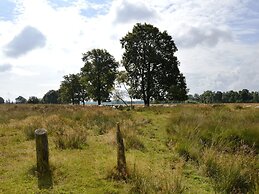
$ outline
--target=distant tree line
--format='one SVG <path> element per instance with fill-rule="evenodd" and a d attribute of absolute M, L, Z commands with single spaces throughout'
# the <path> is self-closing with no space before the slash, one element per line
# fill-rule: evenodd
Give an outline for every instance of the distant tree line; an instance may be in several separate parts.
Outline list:
<path fill-rule="evenodd" d="M 165 31 L 160 33 L 159 29 L 149 24 L 143 24 L 137 23 L 133 28 L 132 32 L 128 32 L 120 41 L 124 51 L 121 64 L 125 70 L 121 71 L 118 70 L 120 65 L 110 53 L 104 49 L 93 49 L 83 54 L 82 59 L 84 64 L 79 73 L 66 75 L 64 76 L 59 89 L 57 91 L 51 90 L 45 94 L 42 99 L 32 96 L 27 100 L 21 96 L 16 98 L 16 103 L 51 103 L 55 104 L 60 103 L 79 104 L 83 104 L 87 101 L 91 100 L 96 101 L 99 105 L 103 102 L 110 101 L 111 97 L 122 100 L 125 104 L 124 98 L 124 94 L 115 90 L 115 82 L 118 85 L 123 85 L 125 91 L 130 99 L 139 99 L 143 100 L 145 106 L 149 106 L 151 102 L 166 101 L 183 101 L 187 100 L 187 88 L 185 78 L 178 68 L 180 63 L 174 53 L 178 50 L 171 36 Z"/>
<path fill-rule="evenodd" d="M 244 90 L 237 91 L 233 91 L 233 90 L 225 92 L 217 91 L 218 92 L 208 90 L 208 91 L 203 92 L 201 95 L 197 94 L 187 96 L 189 101 L 204 103 L 259 103 L 259 92 L 255 91 L 251 91 L 251 92 L 247 89 L 242 89 Z"/>
<path fill-rule="evenodd" d="M 202 103 L 259 103 L 259 92 L 255 91 L 249 91 L 248 89 L 244 89 L 239 91 L 235 91 L 231 90 L 226 92 L 216 91 L 218 92 L 208 90 L 199 95 L 200 94 L 188 95 L 188 100 L 185 102 Z M 40 99 L 34 96 L 30 96 L 28 100 L 21 96 L 17 97 L 14 102 L 10 102 L 10 100 L 6 100 L 6 102 L 1 96 L 0 99 L 0 104 L 7 103 L 25 104 L 26 103 L 33 104 L 37 104 L 41 103 L 46 104 L 59 104 L 64 103 L 61 98 L 60 94 L 60 90 L 50 90 L 44 95 L 42 99 Z M 81 98 L 77 96 L 74 99 L 74 103 L 77 104 L 85 102 L 85 101 Z M 74 77 L 72 75 L 71 73 L 70 77 Z M 126 92 L 130 93 L 130 90 Z M 119 99 L 122 100 L 123 102 L 123 99 Z M 120 94 L 119 97 L 121 96 Z"/>

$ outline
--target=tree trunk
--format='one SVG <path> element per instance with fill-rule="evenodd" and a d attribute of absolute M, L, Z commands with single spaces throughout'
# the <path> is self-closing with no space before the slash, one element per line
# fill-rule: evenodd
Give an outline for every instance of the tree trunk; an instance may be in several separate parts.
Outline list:
<path fill-rule="evenodd" d="M 147 87 L 146 91 L 147 89 L 146 94 L 147 92 L 146 96 L 147 106 L 148 108 L 150 104 L 150 95 L 151 85 L 150 87 L 151 83 L 151 74 L 150 67 L 150 63 L 148 63 L 148 67 L 146 68 L 148 68 L 147 75 Z"/>
<path fill-rule="evenodd" d="M 151 97 L 147 96 L 146 103 L 146 107 L 149 107 L 150 105 L 150 98 Z"/>
<path fill-rule="evenodd" d="M 146 94 L 145 90 L 144 79 L 144 75 L 142 72 L 141 79 L 141 86 L 143 97 L 144 102 L 144 106 L 147 106 Z"/>

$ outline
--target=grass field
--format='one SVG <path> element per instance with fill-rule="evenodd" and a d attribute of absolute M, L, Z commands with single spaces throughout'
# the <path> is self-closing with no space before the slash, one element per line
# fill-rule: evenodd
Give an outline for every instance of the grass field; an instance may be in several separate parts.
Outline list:
<path fill-rule="evenodd" d="M 185 105 L 167 107 L 153 107 L 147 108 L 137 107 L 133 110 L 116 110 L 109 107 L 56 105 L 0 105 L 0 193 L 103 193 L 107 194 L 118 193 L 186 193 L 196 194 L 209 193 L 259 193 L 259 111 L 258 104 L 245 105 L 241 104 L 217 105 Z M 36 167 L 36 154 L 34 130 L 38 128 L 44 128 L 48 130 L 52 188 L 39 188 Z M 123 134 L 126 151 L 127 166 L 129 174 L 126 180 L 118 180 L 113 176 L 116 165 L 116 159 L 117 155 L 115 134 L 116 122 L 120 122 L 121 129 Z"/>

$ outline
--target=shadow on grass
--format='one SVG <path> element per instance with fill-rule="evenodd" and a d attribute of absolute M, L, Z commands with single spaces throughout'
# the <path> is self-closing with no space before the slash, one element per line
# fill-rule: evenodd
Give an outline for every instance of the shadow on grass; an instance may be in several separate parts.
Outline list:
<path fill-rule="evenodd" d="M 44 174 L 38 175 L 38 185 L 39 189 L 48 189 L 53 188 L 53 182 L 52 175 L 51 171 L 47 171 L 49 172 L 45 172 Z"/>
<path fill-rule="evenodd" d="M 38 181 L 38 188 L 41 189 L 49 189 L 53 188 L 53 184 L 52 171 L 50 170 L 44 173 L 40 174 L 37 172 L 37 168 L 35 166 L 33 167 L 29 170 L 29 174 L 33 174 L 32 175 L 37 177 Z"/>

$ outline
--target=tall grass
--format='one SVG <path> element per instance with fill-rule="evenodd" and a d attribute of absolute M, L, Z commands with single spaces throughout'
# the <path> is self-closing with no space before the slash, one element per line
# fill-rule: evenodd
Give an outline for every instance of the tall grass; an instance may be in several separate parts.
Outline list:
<path fill-rule="evenodd" d="M 47 193 L 174 193 L 257 193 L 259 186 L 259 160 L 258 155 L 259 147 L 259 110 L 252 107 L 246 108 L 241 105 L 222 105 L 218 106 L 202 105 L 180 105 L 169 107 L 153 107 L 147 108 L 137 107 L 133 110 L 128 111 L 122 110 L 115 110 L 108 107 L 57 105 L 0 105 L 0 170 L 2 174 L 0 182 L 0 193 L 18 193 L 41 193 L 46 192 L 38 190 L 36 177 L 26 174 L 35 164 L 35 142 L 31 141 L 34 137 L 34 131 L 38 128 L 46 128 L 48 132 L 50 152 L 50 163 L 54 163 L 53 179 L 54 185 L 52 190 L 46 190 Z M 108 169 L 112 169 L 116 164 L 116 143 L 115 138 L 116 122 L 120 122 L 126 148 L 126 157 L 129 173 L 127 180 L 116 179 L 115 174 L 108 170 L 109 180 L 104 172 Z"/>
<path fill-rule="evenodd" d="M 212 178 L 213 185 L 216 191 L 226 193 L 254 193 L 256 188 L 258 184 L 258 175 L 259 171 L 258 164 L 254 156 L 254 152 L 247 153 L 247 151 L 241 150 L 233 155 L 225 153 L 213 151 L 214 150 L 206 150 L 203 157 L 204 167 L 204 171 L 206 175 Z"/>
<path fill-rule="evenodd" d="M 183 181 L 183 169 L 182 163 L 178 163 L 177 167 L 173 170 L 168 167 L 169 166 L 164 166 L 158 170 L 159 169 L 153 169 L 152 172 L 145 170 L 146 167 L 142 166 L 138 166 L 138 164 L 134 164 L 134 168 L 130 170 L 129 182 L 132 186 L 129 193 L 135 194 L 136 193 L 143 193 L 150 194 L 148 193 L 175 194 L 179 194 L 184 193 L 185 189 L 185 187 Z"/>
<path fill-rule="evenodd" d="M 223 106 L 201 107 L 195 107 L 182 109 L 178 112 L 174 112 L 171 117 L 171 121 L 167 127 L 167 132 L 176 152 L 187 161 L 191 160 L 196 161 L 199 166 L 205 166 L 205 175 L 211 178 L 215 189 L 215 191 L 226 193 L 253 193 L 258 185 L 259 168 L 256 156 L 258 152 L 259 138 L 258 130 L 259 118 L 259 111 L 254 109 L 247 109 L 232 107 Z"/>
<path fill-rule="evenodd" d="M 85 146 L 87 145 L 87 133 L 86 131 L 82 129 L 78 129 L 76 130 L 72 128 L 69 129 L 57 131 L 54 140 L 54 142 L 57 148 L 64 149 L 81 149 Z"/>

